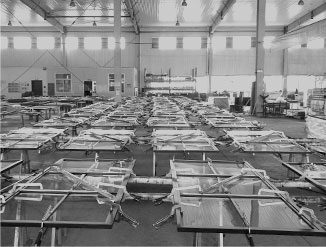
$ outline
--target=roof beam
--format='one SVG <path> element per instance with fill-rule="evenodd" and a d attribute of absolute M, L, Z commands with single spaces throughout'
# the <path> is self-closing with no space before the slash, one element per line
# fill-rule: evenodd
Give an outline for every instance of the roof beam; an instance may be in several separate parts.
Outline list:
<path fill-rule="evenodd" d="M 138 25 L 134 10 L 132 3 L 132 0 L 124 0 L 124 2 L 128 11 L 130 15 L 131 20 L 133 24 L 135 31 L 136 34 L 139 34 L 139 25 Z"/>
<path fill-rule="evenodd" d="M 49 23 L 62 33 L 65 33 L 65 27 L 59 22 L 55 19 L 47 19 L 47 12 L 32 0 L 20 0 L 21 2 L 30 8 L 36 13 L 46 20 Z"/>
<path fill-rule="evenodd" d="M 224 17 L 234 4 L 237 1 L 235 0 L 228 0 L 225 4 L 221 11 L 218 11 L 210 28 L 210 34 L 213 34 L 215 31 L 220 22 L 222 21 Z"/>
<path fill-rule="evenodd" d="M 287 26 L 285 26 L 285 31 L 286 33 L 291 31 L 299 27 L 304 23 L 312 19 L 316 16 L 326 11 L 326 3 L 323 3 L 323 4 L 313 10 L 309 12 L 303 16 L 294 21 Z"/>

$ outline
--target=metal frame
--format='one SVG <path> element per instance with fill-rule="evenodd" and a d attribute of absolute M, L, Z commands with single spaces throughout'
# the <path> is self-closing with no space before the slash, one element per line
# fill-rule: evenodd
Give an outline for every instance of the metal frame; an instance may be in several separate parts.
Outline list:
<path fill-rule="evenodd" d="M 114 200 L 114 204 L 111 205 L 111 209 L 105 221 L 101 222 L 77 221 L 65 221 L 43 220 L 8 220 L 2 219 L 0 223 L 2 227 L 36 227 L 75 228 L 87 228 L 110 229 L 112 228 L 114 221 L 120 209 L 113 205 L 119 205 L 124 196 L 124 190 L 120 188 L 115 194 Z M 64 195 L 60 201 L 54 206 L 52 214 L 59 208 L 69 196 L 89 196 L 93 197 L 96 195 L 101 195 L 101 189 L 96 189 L 95 191 L 83 190 L 75 190 L 75 184 L 70 190 L 45 190 L 41 189 L 37 190 L 32 190 L 24 189 L 26 186 L 17 189 L 7 196 L 1 204 L 1 208 L 11 200 L 23 193 L 32 193 L 52 195 Z M 132 170 L 134 166 L 135 160 L 122 160 L 128 163 L 128 168 L 125 172 L 111 173 L 111 175 L 123 175 L 121 186 L 126 186 L 129 179 L 132 173 Z M 41 178 L 46 179 L 46 175 L 54 174 L 50 171 L 54 167 L 49 167 L 41 172 L 33 175 L 28 181 L 28 183 L 34 183 L 40 180 Z M 79 181 L 79 185 L 83 179 L 87 176 L 93 175 L 91 170 L 94 164 L 107 161 L 118 161 L 120 160 L 104 159 L 98 160 L 90 160 L 90 165 L 93 164 L 77 181 Z M 68 161 L 78 161 L 78 159 L 62 159 L 55 163 L 58 165 Z M 66 176 L 65 173 L 59 170 L 59 174 Z M 109 176 L 107 172 L 104 176 Z M 6 191 L 1 191 L 1 193 L 8 192 Z M 127 218 L 128 221 L 132 218 Z M 70 173 L 74 175 L 74 172 Z"/>
<path fill-rule="evenodd" d="M 66 117 L 57 117 L 59 118 L 50 119 L 54 121 L 52 122 L 48 121 L 50 120 L 45 120 L 41 122 L 34 125 L 33 127 L 38 127 L 47 128 L 51 127 L 56 128 L 64 128 L 71 127 L 71 130 L 72 136 L 77 136 L 77 128 L 82 126 L 85 125 L 88 119 L 79 119 L 84 121 L 80 122 L 78 122 L 73 120 Z"/>
<path fill-rule="evenodd" d="M 304 172 L 294 167 L 296 165 L 301 165 L 302 163 L 289 162 L 287 163 L 282 161 L 282 165 L 288 169 L 288 170 L 293 172 L 308 182 L 313 185 L 324 193 L 326 193 L 326 185 L 319 182 L 317 181 L 320 179 L 314 178 L 310 178 L 312 177 L 305 176 Z M 317 164 L 326 166 L 326 163 L 314 163 Z"/>
<path fill-rule="evenodd" d="M 126 146 L 129 144 L 129 140 L 131 140 L 134 132 L 130 133 L 123 134 L 119 133 L 114 134 L 96 133 L 98 131 L 107 132 L 111 130 L 93 129 L 88 129 L 83 131 L 76 137 L 72 137 L 68 142 L 64 143 L 58 147 L 58 151 L 87 151 L 85 152 L 93 151 L 97 152 L 104 151 L 111 151 L 115 152 L 124 151 L 129 151 Z M 75 141 L 83 141 L 86 143 L 91 143 L 88 145 L 82 145 L 77 148 L 70 147 L 70 145 L 73 145 Z M 113 145 L 109 146 L 103 146 L 102 148 L 98 148 L 94 147 L 97 143 L 109 143 Z M 126 139 L 126 140 L 115 137 L 113 136 L 120 136 L 120 135 Z M 128 131 L 126 130 L 114 130 L 117 131 Z M 89 140 L 84 138 L 88 136 L 89 136 Z M 89 135 L 95 135 L 92 137 Z"/>
<path fill-rule="evenodd" d="M 201 136 L 196 135 L 195 137 L 199 137 L 207 140 L 206 144 L 211 147 L 211 150 L 205 150 L 197 149 L 195 150 L 191 149 L 187 149 L 187 147 L 183 145 L 185 144 L 183 143 L 197 144 L 197 140 L 183 142 L 182 137 L 182 131 L 179 136 L 175 136 L 171 135 L 171 139 L 182 139 L 180 140 L 157 140 L 157 137 L 160 137 L 158 136 L 153 136 L 153 176 L 156 176 L 156 166 L 157 154 L 162 153 L 201 153 L 204 161 L 206 158 L 206 153 L 214 153 L 220 151 L 216 148 L 211 139 L 209 139 L 206 135 L 199 135 Z M 163 145 L 167 143 L 172 146 L 178 144 L 182 144 L 184 148 L 185 149 L 175 150 L 176 149 L 162 150 L 158 149 L 159 143 L 161 147 L 162 146 L 165 146 Z M 192 134 L 187 134 L 189 135 L 185 137 L 191 137 Z M 192 130 L 195 131 L 197 130 Z"/>
<path fill-rule="evenodd" d="M 53 142 L 57 145 L 57 140 L 60 136 L 65 135 L 68 129 L 54 129 L 59 131 L 56 132 L 58 133 L 50 133 L 49 131 L 49 135 L 42 139 L 36 139 L 37 135 L 41 136 L 45 133 L 41 131 L 39 132 L 41 133 L 33 133 L 28 136 L 21 138 L 10 138 L 11 133 L 12 134 L 18 134 L 20 133 L 14 133 L 17 131 L 11 131 L 7 134 L 2 135 L 0 138 L 1 141 L 12 140 L 17 141 L 12 144 L 8 146 L 0 146 L 1 150 L 1 151 L 5 152 L 13 150 L 20 150 L 22 151 L 23 161 L 23 165 L 27 166 L 27 172 L 30 172 L 30 162 L 29 155 L 28 151 L 33 150 L 38 150 L 44 146 L 51 142 Z M 24 141 L 30 144 L 32 141 L 32 146 L 21 147 L 15 146 L 19 143 L 24 145 Z M 38 129 L 41 130 L 48 130 L 53 129 L 55 128 L 51 128 L 47 129 Z M 32 130 L 39 130 L 36 128 Z M 20 130 L 22 129 L 17 129 Z M 26 171 L 26 166 L 25 169 Z"/>
<path fill-rule="evenodd" d="M 302 160 L 307 159 L 305 160 L 309 161 L 309 156 L 312 152 L 306 148 L 300 145 L 294 141 L 286 137 L 283 132 L 267 131 L 265 132 L 271 132 L 268 134 L 260 136 L 247 140 L 238 140 L 228 131 L 224 131 L 228 137 L 229 137 L 233 140 L 233 144 L 238 147 L 239 150 L 244 153 L 249 153 L 253 154 L 258 153 L 267 154 L 271 154 L 278 155 L 282 160 L 282 154 L 288 154 L 289 156 L 289 161 L 293 161 L 293 155 L 297 154 L 301 154 L 302 156 Z M 285 144 L 292 145 L 297 148 L 302 150 L 295 151 L 283 150 L 285 151 L 280 150 L 276 150 L 271 146 L 275 145 L 279 145 Z M 247 149 L 245 145 L 250 144 L 259 144 L 267 146 L 267 147 L 272 150 L 253 150 Z M 279 139 L 275 141 L 269 140 L 270 141 L 265 141 L 261 138 L 269 137 L 268 136 L 272 135 L 275 134 L 279 135 Z M 259 133 L 260 131 L 253 132 L 249 131 L 248 133 Z"/>
<path fill-rule="evenodd" d="M 223 198 L 239 198 L 258 199 L 276 198 L 282 200 L 293 212 L 297 214 L 300 219 L 304 221 L 307 225 L 311 227 L 312 229 L 308 231 L 296 229 L 280 229 L 264 228 L 245 226 L 247 227 L 240 227 L 218 226 L 211 228 L 209 227 L 205 228 L 195 227 L 191 227 L 183 226 L 182 223 L 183 212 L 181 212 L 181 208 L 176 208 L 175 212 L 177 221 L 177 227 L 178 231 L 183 232 L 191 232 L 222 233 L 241 233 L 249 235 L 252 234 L 285 235 L 296 235 L 319 236 L 326 236 L 326 231 L 321 228 L 321 226 L 316 224 L 308 219 L 307 215 L 299 213 L 300 209 L 292 202 L 287 198 L 281 194 L 274 194 L 274 196 L 267 196 L 265 195 L 261 196 L 257 195 L 253 196 L 225 194 L 212 194 L 208 195 L 204 194 L 196 194 L 192 193 L 182 194 L 177 190 L 173 194 L 174 202 L 175 206 L 181 203 L 181 197 Z M 171 161 L 171 171 L 173 183 L 173 188 L 178 188 L 178 177 L 180 176 L 175 169 L 173 162 L 181 161 L 177 160 L 175 161 Z M 273 185 L 265 178 L 259 173 L 254 171 L 255 177 L 259 179 L 268 187 L 273 191 L 277 191 L 277 188 Z M 222 161 L 190 161 L 193 162 L 209 164 L 209 162 L 213 163 L 217 163 Z M 244 165 L 249 168 L 253 168 L 249 163 L 243 162 Z M 190 174 L 185 174 L 188 176 L 196 177 L 196 175 Z M 215 169 L 211 167 L 213 174 Z M 237 164 L 240 162 L 232 162 Z M 182 162 L 188 162 L 187 160 Z"/>
<path fill-rule="evenodd" d="M 16 167 L 20 165 L 23 165 L 24 161 L 22 160 L 2 160 L 0 161 L 1 165 L 1 174 L 7 172 Z M 6 163 L 8 163 L 8 165 L 3 165 Z"/>

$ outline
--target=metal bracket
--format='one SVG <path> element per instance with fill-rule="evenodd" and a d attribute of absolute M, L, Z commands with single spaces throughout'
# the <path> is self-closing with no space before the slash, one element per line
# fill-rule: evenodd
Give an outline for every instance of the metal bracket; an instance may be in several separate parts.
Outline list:
<path fill-rule="evenodd" d="M 258 195 L 261 195 L 262 193 L 263 192 L 277 194 L 282 194 L 287 196 L 288 197 L 289 197 L 289 193 L 285 191 L 276 190 L 266 189 L 261 189 L 258 191 Z M 266 203 L 262 203 L 259 199 L 258 202 L 259 206 L 271 206 L 284 204 L 284 202 L 282 201 Z"/>
<path fill-rule="evenodd" d="M 5 199 L 3 195 L 0 195 L 1 203 L 2 205 L 5 201 Z M 5 211 L 5 205 L 3 206 L 1 205 L 0 215 L 1 214 Z"/>
<path fill-rule="evenodd" d="M 43 189 L 43 185 L 40 183 L 19 183 L 15 184 L 12 190 L 14 193 L 17 189 L 21 188 L 28 187 L 37 187 L 41 190 Z M 16 196 L 15 199 L 16 200 L 35 201 L 42 201 L 43 197 L 43 194 L 39 194 L 38 193 L 39 197 L 28 197 Z M 32 193 L 31 195 L 33 195 Z"/>
<path fill-rule="evenodd" d="M 179 205 L 174 205 L 171 210 L 170 212 L 171 213 L 157 221 L 153 224 L 153 227 L 155 227 L 155 229 L 158 229 L 165 224 L 171 221 L 173 218 L 176 212 L 176 208 L 177 209 L 182 207 Z"/>
<path fill-rule="evenodd" d="M 317 222 L 317 218 L 316 217 L 313 210 L 309 208 L 303 207 L 301 207 L 299 211 L 299 215 L 303 215 L 303 212 L 307 212 L 309 214 L 310 218 L 310 219 L 313 223 Z M 306 225 L 306 223 L 301 219 L 300 218 L 300 222 L 302 225 Z"/>

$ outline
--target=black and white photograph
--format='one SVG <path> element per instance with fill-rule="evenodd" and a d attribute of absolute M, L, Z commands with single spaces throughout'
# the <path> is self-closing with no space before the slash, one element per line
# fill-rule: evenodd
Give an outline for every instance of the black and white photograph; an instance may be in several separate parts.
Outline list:
<path fill-rule="evenodd" d="M 0 245 L 5 247 L 36 246 L 62 247 L 69 246 L 265 246 L 326 246 L 326 0 L 1 0 L 0 125 Z"/>

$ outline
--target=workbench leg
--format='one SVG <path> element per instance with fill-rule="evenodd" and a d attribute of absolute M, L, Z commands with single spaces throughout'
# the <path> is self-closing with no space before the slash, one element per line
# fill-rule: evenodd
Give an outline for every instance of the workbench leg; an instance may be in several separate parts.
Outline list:
<path fill-rule="evenodd" d="M 206 155 L 203 151 L 202 156 L 202 160 L 205 161 L 206 159 Z"/>
<path fill-rule="evenodd" d="M 22 126 L 23 128 L 24 126 L 24 116 L 25 115 L 21 114 Z"/>
<path fill-rule="evenodd" d="M 194 247 L 201 246 L 202 238 L 202 233 L 198 232 L 195 232 L 194 234 L 193 245 Z"/>
<path fill-rule="evenodd" d="M 22 151 L 23 157 L 24 162 L 23 162 L 25 169 L 25 173 L 30 173 L 30 162 L 28 150 L 24 150 Z"/>
<path fill-rule="evenodd" d="M 309 163 L 310 161 L 309 154 L 302 154 L 301 163 L 305 164 L 303 163 Z"/>
<path fill-rule="evenodd" d="M 74 126 L 72 128 L 72 136 L 77 136 L 77 128 L 78 127 Z"/>
<path fill-rule="evenodd" d="M 156 172 L 156 154 L 153 150 L 153 175 L 155 178 Z"/>
<path fill-rule="evenodd" d="M 14 247 L 17 247 L 21 245 L 19 244 L 22 237 L 21 234 L 21 228 L 19 227 L 15 227 L 14 242 Z M 17 220 L 19 221 L 21 218 L 21 201 L 18 200 L 17 202 L 16 219 Z"/>

